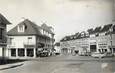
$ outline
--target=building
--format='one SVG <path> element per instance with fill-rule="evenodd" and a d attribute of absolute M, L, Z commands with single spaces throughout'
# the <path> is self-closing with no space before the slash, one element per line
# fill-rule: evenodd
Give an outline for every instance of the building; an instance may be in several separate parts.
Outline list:
<path fill-rule="evenodd" d="M 36 25 L 35 23 L 27 19 L 26 19 L 20 23 L 15 27 L 8 32 L 7 35 L 8 33 L 8 38 L 9 42 L 7 43 L 9 43 L 7 47 L 8 47 L 8 52 L 9 52 L 8 54 L 9 58 L 17 58 L 21 59 L 25 58 L 23 59 L 28 58 L 34 58 L 38 56 L 37 52 L 42 49 L 47 49 L 48 51 L 52 51 L 54 42 L 54 34 L 52 30 L 52 27 L 47 26 L 46 24 L 42 24 L 41 26 Z"/>
<path fill-rule="evenodd" d="M 55 48 L 55 53 L 61 53 L 60 42 L 56 42 L 54 48 L 55 46 L 54 50 Z"/>
<path fill-rule="evenodd" d="M 6 57 L 6 56 L 7 50 L 6 52 L 7 41 L 6 28 L 7 24 L 11 24 L 1 13 L 0 16 L 0 57 Z"/>
<path fill-rule="evenodd" d="M 80 55 L 81 54 L 82 54 L 90 52 L 98 52 L 103 53 L 108 52 L 115 53 L 115 39 L 114 41 L 115 37 L 115 25 L 111 24 L 108 24 L 106 25 L 94 28 L 93 30 L 93 28 L 89 29 L 86 31 L 80 32 L 82 33 L 77 33 L 73 35 L 67 36 L 63 38 L 62 37 L 61 44 L 61 49 L 64 50 L 64 49 L 68 52 L 66 53 L 70 53 L 69 50 L 72 52 L 72 50 L 78 50 Z"/>

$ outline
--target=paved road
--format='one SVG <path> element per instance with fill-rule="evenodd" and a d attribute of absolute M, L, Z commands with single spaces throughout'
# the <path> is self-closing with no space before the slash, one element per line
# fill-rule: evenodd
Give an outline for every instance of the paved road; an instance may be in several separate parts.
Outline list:
<path fill-rule="evenodd" d="M 3 70 L 0 71 L 0 73 L 114 73 L 115 71 L 115 58 L 105 58 L 101 60 L 100 60 L 97 58 L 88 57 L 80 56 L 63 55 L 62 55 L 60 56 L 55 56 L 49 57 L 39 58 L 29 61 L 25 61 L 24 65 L 23 65 L 19 67 L 9 69 Z"/>

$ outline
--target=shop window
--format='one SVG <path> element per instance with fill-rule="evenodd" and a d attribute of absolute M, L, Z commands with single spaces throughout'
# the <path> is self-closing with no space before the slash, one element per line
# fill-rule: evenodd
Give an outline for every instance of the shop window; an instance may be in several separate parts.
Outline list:
<path fill-rule="evenodd" d="M 35 55 L 33 54 L 34 52 L 32 48 L 28 48 L 27 51 L 27 56 L 29 57 L 33 57 Z"/>
<path fill-rule="evenodd" d="M 18 48 L 18 56 L 23 57 L 24 55 L 24 49 L 22 48 Z"/>
<path fill-rule="evenodd" d="M 107 52 L 107 49 L 105 49 L 105 52 Z"/>
<path fill-rule="evenodd" d="M 11 49 L 11 56 L 17 57 L 16 56 L 16 49 Z"/>
<path fill-rule="evenodd" d="M 92 52 L 96 52 L 97 47 L 95 46 L 97 45 L 90 45 L 90 51 Z"/>
<path fill-rule="evenodd" d="M 115 52 L 115 48 L 113 48 L 113 52 Z"/>

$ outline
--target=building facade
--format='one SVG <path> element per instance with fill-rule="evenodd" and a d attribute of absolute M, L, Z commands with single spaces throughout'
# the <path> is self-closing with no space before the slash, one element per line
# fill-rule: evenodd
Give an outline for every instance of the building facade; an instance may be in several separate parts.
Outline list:
<path fill-rule="evenodd" d="M 6 52 L 7 48 L 6 50 L 7 43 L 7 41 L 6 28 L 7 24 L 11 24 L 1 13 L 0 15 L 0 57 L 6 57 L 7 50 Z"/>
<path fill-rule="evenodd" d="M 61 53 L 60 42 L 56 42 L 54 47 L 55 49 L 55 53 Z"/>
<path fill-rule="evenodd" d="M 48 51 L 52 51 L 54 42 L 54 34 L 52 30 L 52 27 L 47 26 L 46 24 L 42 24 L 41 26 L 36 25 L 35 23 L 27 19 L 26 19 L 20 23 L 15 27 L 8 32 L 8 43 L 9 43 L 7 47 L 8 49 L 8 54 L 9 58 L 17 58 L 21 59 L 25 58 L 23 59 L 28 58 L 36 58 L 38 55 L 38 51 L 42 49 L 47 49 Z"/>
<path fill-rule="evenodd" d="M 111 24 L 107 24 L 109 25 L 106 25 L 94 28 L 95 29 L 89 29 L 86 31 L 80 32 L 82 33 L 77 33 L 74 35 L 67 36 L 63 38 L 60 42 L 61 42 L 61 49 L 63 50 L 65 49 L 67 53 L 71 53 L 73 49 L 74 50 L 80 51 L 79 52 L 79 54 L 82 54 L 90 52 L 90 53 L 93 52 L 105 53 L 106 52 L 115 53 L 115 25 Z"/>

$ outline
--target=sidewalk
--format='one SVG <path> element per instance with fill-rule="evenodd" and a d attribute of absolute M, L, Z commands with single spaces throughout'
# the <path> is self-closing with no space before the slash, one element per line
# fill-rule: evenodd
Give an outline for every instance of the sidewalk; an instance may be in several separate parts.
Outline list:
<path fill-rule="evenodd" d="M 20 66 L 24 64 L 24 62 L 18 62 L 20 63 L 16 63 L 10 64 L 0 65 L 0 70 L 3 70 L 12 68 Z"/>

